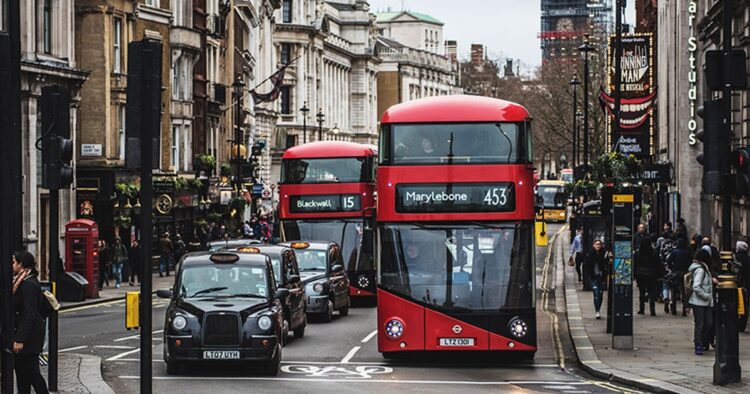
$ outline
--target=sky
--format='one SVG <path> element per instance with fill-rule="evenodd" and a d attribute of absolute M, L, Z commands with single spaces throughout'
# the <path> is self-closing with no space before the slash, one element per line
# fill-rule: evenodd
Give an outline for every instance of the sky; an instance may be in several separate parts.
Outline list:
<path fill-rule="evenodd" d="M 444 22 L 444 40 L 458 40 L 459 50 L 459 57 L 468 59 L 471 43 L 485 44 L 490 59 L 503 59 L 510 58 L 520 60 L 523 69 L 529 72 L 539 66 L 541 62 L 540 42 L 537 37 L 541 24 L 541 0 L 369 0 L 372 12 L 387 11 L 389 6 L 392 11 L 411 10 L 428 14 Z M 632 25 L 634 18 L 634 0 L 628 2 L 625 20 Z"/>

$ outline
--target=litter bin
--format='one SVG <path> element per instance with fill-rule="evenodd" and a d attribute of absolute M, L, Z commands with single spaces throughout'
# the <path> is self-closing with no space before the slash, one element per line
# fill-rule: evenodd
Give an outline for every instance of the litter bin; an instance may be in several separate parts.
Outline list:
<path fill-rule="evenodd" d="M 87 288 L 89 283 L 83 276 L 76 272 L 64 272 L 61 276 L 58 281 L 57 297 L 59 301 L 72 302 L 76 302 L 85 301 Z"/>

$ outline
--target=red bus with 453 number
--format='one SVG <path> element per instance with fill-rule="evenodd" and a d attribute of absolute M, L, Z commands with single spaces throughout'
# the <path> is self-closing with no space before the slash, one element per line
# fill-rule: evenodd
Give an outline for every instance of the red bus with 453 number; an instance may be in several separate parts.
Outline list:
<path fill-rule="evenodd" d="M 536 326 L 534 270 L 534 217 L 532 143 L 529 114 L 522 106 L 502 100 L 469 96 L 443 96 L 416 100 L 390 107 L 382 116 L 379 152 L 376 257 L 379 278 L 377 299 L 378 349 L 386 358 L 398 352 L 423 351 L 492 351 L 513 352 L 525 358 L 532 357 L 536 350 Z"/>
<path fill-rule="evenodd" d="M 374 146 L 338 141 L 319 141 L 289 148 L 283 153 L 281 180 L 279 186 L 280 204 L 281 236 L 284 241 L 334 241 L 340 245 L 350 282 L 350 296 L 355 297 L 373 297 L 376 293 L 376 281 L 373 252 L 374 233 L 364 224 L 374 215 L 376 150 Z"/>

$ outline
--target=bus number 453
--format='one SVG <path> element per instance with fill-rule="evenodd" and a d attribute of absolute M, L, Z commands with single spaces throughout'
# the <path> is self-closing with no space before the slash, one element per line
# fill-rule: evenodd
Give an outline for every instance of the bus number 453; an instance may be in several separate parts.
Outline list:
<path fill-rule="evenodd" d="M 493 206 L 504 206 L 507 202 L 507 189 L 503 188 L 490 188 L 487 192 L 483 200 L 486 205 Z"/>

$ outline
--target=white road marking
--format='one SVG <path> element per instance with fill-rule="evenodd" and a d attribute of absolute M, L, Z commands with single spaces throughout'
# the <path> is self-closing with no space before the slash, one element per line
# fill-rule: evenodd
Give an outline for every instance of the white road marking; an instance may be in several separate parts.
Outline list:
<path fill-rule="evenodd" d="M 365 343 L 366 343 L 370 340 L 377 334 L 377 330 L 375 330 L 370 333 L 360 342 Z"/>
<path fill-rule="evenodd" d="M 140 338 L 140 334 L 130 336 L 116 339 L 115 338 L 114 342 L 119 342 L 127 340 L 135 339 Z M 161 329 L 160 330 L 156 330 L 151 333 L 153 334 L 158 334 L 163 332 L 165 330 Z"/>
<path fill-rule="evenodd" d="M 559 365 L 555 364 L 515 364 L 513 365 L 492 365 L 504 370 L 526 368 L 559 368 Z M 282 360 L 280 364 L 294 364 L 317 365 L 338 365 L 343 363 L 334 361 L 324 362 L 326 361 L 286 361 Z M 351 361 L 345 364 L 352 365 L 364 365 L 387 366 L 393 366 L 397 367 L 400 365 L 383 362 L 355 362 Z M 140 358 L 119 358 L 117 362 L 140 362 Z M 434 364 L 408 364 L 409 367 L 434 367 Z M 153 362 L 164 362 L 164 359 L 153 359 Z M 483 367 L 487 365 L 476 365 L 474 366 Z"/>
<path fill-rule="evenodd" d="M 543 388 L 555 390 L 571 390 L 575 389 L 575 387 L 568 385 L 544 385 Z"/>
<path fill-rule="evenodd" d="M 97 348 L 110 349 L 121 349 L 126 350 L 133 349 L 135 348 L 131 346 L 115 345 L 96 345 L 93 347 Z"/>
<path fill-rule="evenodd" d="M 58 353 L 62 353 L 72 351 L 88 348 L 88 346 L 84 345 L 80 346 L 78 346 L 64 349 L 58 350 Z"/>
<path fill-rule="evenodd" d="M 354 346 L 341 361 L 341 364 L 345 364 L 348 363 L 351 358 L 353 358 L 357 351 L 361 349 L 361 347 L 359 346 Z"/>
<path fill-rule="evenodd" d="M 131 350 L 114 356 L 107 359 L 104 361 L 115 361 L 128 355 L 136 353 L 140 351 L 140 348 L 136 348 L 136 349 Z"/>
<path fill-rule="evenodd" d="M 560 382 L 542 381 L 459 381 L 452 380 L 448 381 L 426 380 L 400 380 L 378 379 L 324 379 L 302 378 L 270 377 L 207 377 L 185 376 L 154 376 L 153 380 L 193 380 L 216 381 L 287 381 L 310 382 L 343 383 L 363 383 L 392 384 L 413 384 L 422 385 L 426 384 L 439 385 L 464 385 L 487 386 L 497 385 L 498 386 L 521 385 L 546 385 L 558 383 Z M 576 386 L 592 385 L 588 382 L 569 382 L 565 384 Z M 117 378 L 132 380 L 140 379 L 140 376 L 124 375 Z"/>

